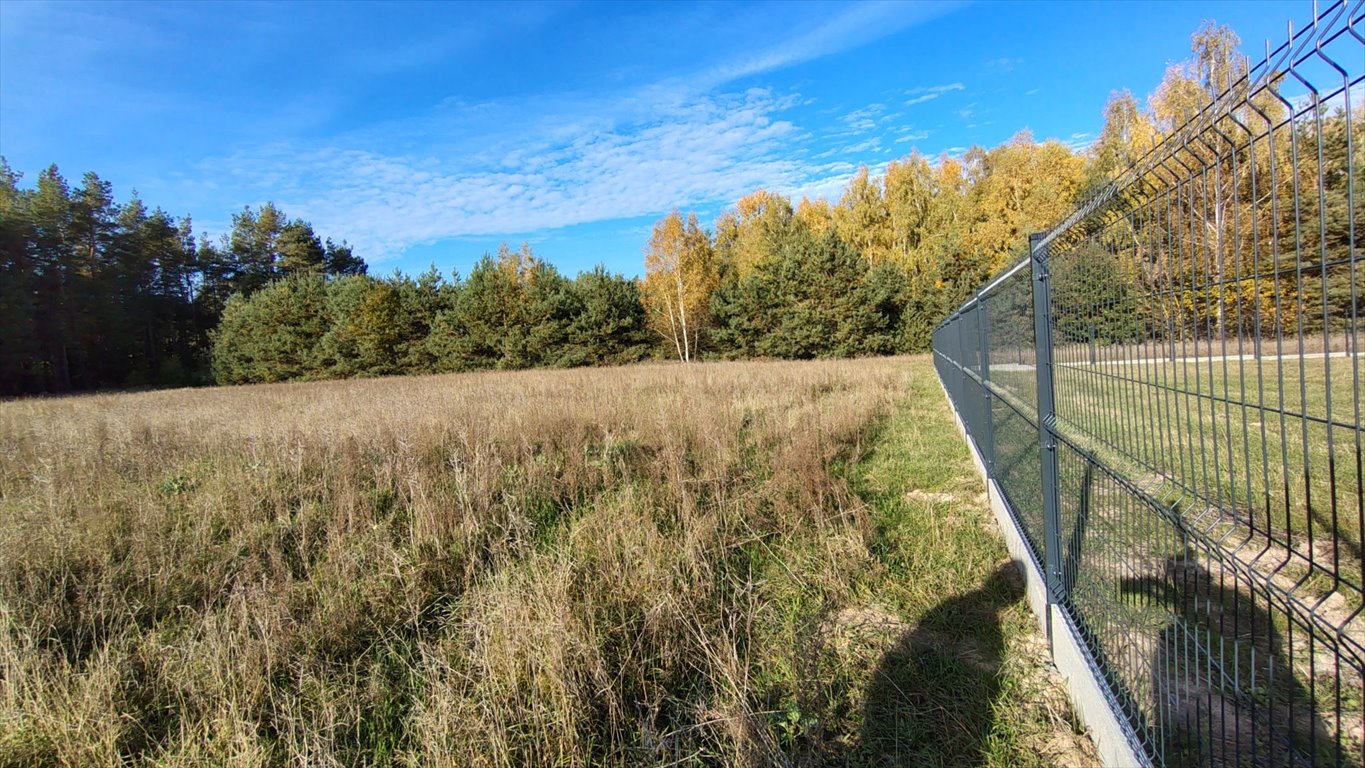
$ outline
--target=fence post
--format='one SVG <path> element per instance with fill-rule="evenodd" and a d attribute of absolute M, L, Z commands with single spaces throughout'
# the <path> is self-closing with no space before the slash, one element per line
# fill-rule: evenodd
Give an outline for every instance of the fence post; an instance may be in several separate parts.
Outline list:
<path fill-rule="evenodd" d="M 995 443 L 994 439 L 992 394 L 989 384 L 990 349 L 988 331 L 988 312 L 985 295 L 978 293 L 977 309 L 978 307 L 979 339 L 980 351 L 979 358 L 980 374 L 982 382 L 984 417 L 983 427 L 985 444 L 983 450 L 988 482 L 995 477 Z"/>
<path fill-rule="evenodd" d="M 968 394 L 969 390 L 969 381 L 968 368 L 964 338 L 965 314 L 960 310 L 954 324 L 956 345 L 957 343 L 956 358 L 959 368 L 959 395 L 961 404 L 959 407 L 960 415 L 970 440 L 977 441 L 977 435 L 972 433 L 971 417 Z"/>
<path fill-rule="evenodd" d="M 1047 615 L 1048 638 L 1052 640 L 1052 605 L 1065 601 L 1061 570 L 1061 547 L 1058 480 L 1059 468 L 1055 423 L 1056 419 L 1053 370 L 1050 286 L 1047 247 L 1042 242 L 1044 234 L 1030 235 L 1030 258 L 1032 269 L 1033 302 L 1035 334 L 1037 400 L 1045 548 L 1045 583 L 1049 608 Z"/>

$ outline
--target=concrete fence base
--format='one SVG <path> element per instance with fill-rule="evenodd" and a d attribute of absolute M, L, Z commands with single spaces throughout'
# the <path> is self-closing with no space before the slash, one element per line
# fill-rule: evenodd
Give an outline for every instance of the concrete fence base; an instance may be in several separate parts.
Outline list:
<path fill-rule="evenodd" d="M 1137 739 L 1127 722 L 1117 714 L 1118 706 L 1101 677 L 1097 667 L 1084 645 L 1077 627 L 1061 608 L 1048 604 L 1043 571 L 1019 529 L 996 482 L 988 477 L 986 466 L 945 387 L 944 392 L 956 424 L 968 446 L 975 466 L 986 487 L 990 505 L 1012 557 L 1022 567 L 1028 602 L 1042 629 L 1047 633 L 1053 663 L 1066 681 L 1071 700 L 1079 718 L 1088 730 L 1102 763 L 1113 768 L 1145 768 L 1153 763 L 1136 747 Z"/>

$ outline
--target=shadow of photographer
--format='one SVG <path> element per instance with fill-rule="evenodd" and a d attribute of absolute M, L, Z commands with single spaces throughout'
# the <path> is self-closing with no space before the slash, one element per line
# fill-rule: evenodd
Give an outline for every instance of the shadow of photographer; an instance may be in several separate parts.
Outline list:
<path fill-rule="evenodd" d="M 882 657 L 865 693 L 859 751 L 870 765 L 982 765 L 987 743 L 993 728 L 996 699 L 1001 692 L 1000 673 L 1004 653 L 1003 612 L 1024 597 L 1023 579 L 1016 562 L 1003 563 L 978 588 L 943 601 L 933 608 Z"/>
<path fill-rule="evenodd" d="M 1165 560 L 1161 573 L 1122 580 L 1121 593 L 1159 607 L 1169 614 L 1149 653 L 1151 709 L 1145 716 L 1158 735 L 1167 765 L 1208 765 L 1297 766 L 1349 764 L 1314 707 L 1316 697 L 1291 662 L 1311 651 L 1306 637 L 1287 637 L 1288 625 L 1270 612 L 1267 597 L 1187 546 L 1184 552 Z"/>

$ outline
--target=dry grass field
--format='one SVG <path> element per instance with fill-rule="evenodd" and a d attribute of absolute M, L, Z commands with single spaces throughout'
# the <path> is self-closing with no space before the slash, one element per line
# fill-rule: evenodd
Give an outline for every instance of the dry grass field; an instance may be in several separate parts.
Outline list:
<path fill-rule="evenodd" d="M 660 365 L 573 371 L 476 374 L 122 394 L 0 403 L 0 765 L 906 765 L 1089 765 L 1095 760 L 1057 681 L 926 357 L 835 362 Z"/>

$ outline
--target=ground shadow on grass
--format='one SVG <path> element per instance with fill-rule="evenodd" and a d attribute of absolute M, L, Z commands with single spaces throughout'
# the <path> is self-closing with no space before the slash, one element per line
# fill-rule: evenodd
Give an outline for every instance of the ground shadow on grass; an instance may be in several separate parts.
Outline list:
<path fill-rule="evenodd" d="M 1268 611 L 1265 590 L 1252 588 L 1239 574 L 1201 556 L 1192 545 L 1167 560 L 1159 573 L 1123 580 L 1120 591 L 1166 611 L 1168 616 L 1148 660 L 1153 709 L 1144 717 L 1164 765 L 1329 766 L 1360 765 L 1359 750 L 1337 741 L 1318 713 L 1332 710 L 1332 654 L 1319 643 L 1313 671 L 1321 677 L 1316 693 L 1305 684 L 1303 669 L 1312 650 L 1300 629 L 1295 659 L 1285 620 Z M 1360 717 L 1347 709 L 1336 714 L 1343 724 Z M 1348 672 L 1346 686 L 1358 685 Z"/>
<path fill-rule="evenodd" d="M 1001 613 L 1024 596 L 1022 576 L 1015 562 L 1000 565 L 976 590 L 939 602 L 882 657 L 866 691 L 858 761 L 869 765 L 925 765 L 966 766 L 983 764 L 994 720 L 1004 648 Z"/>

